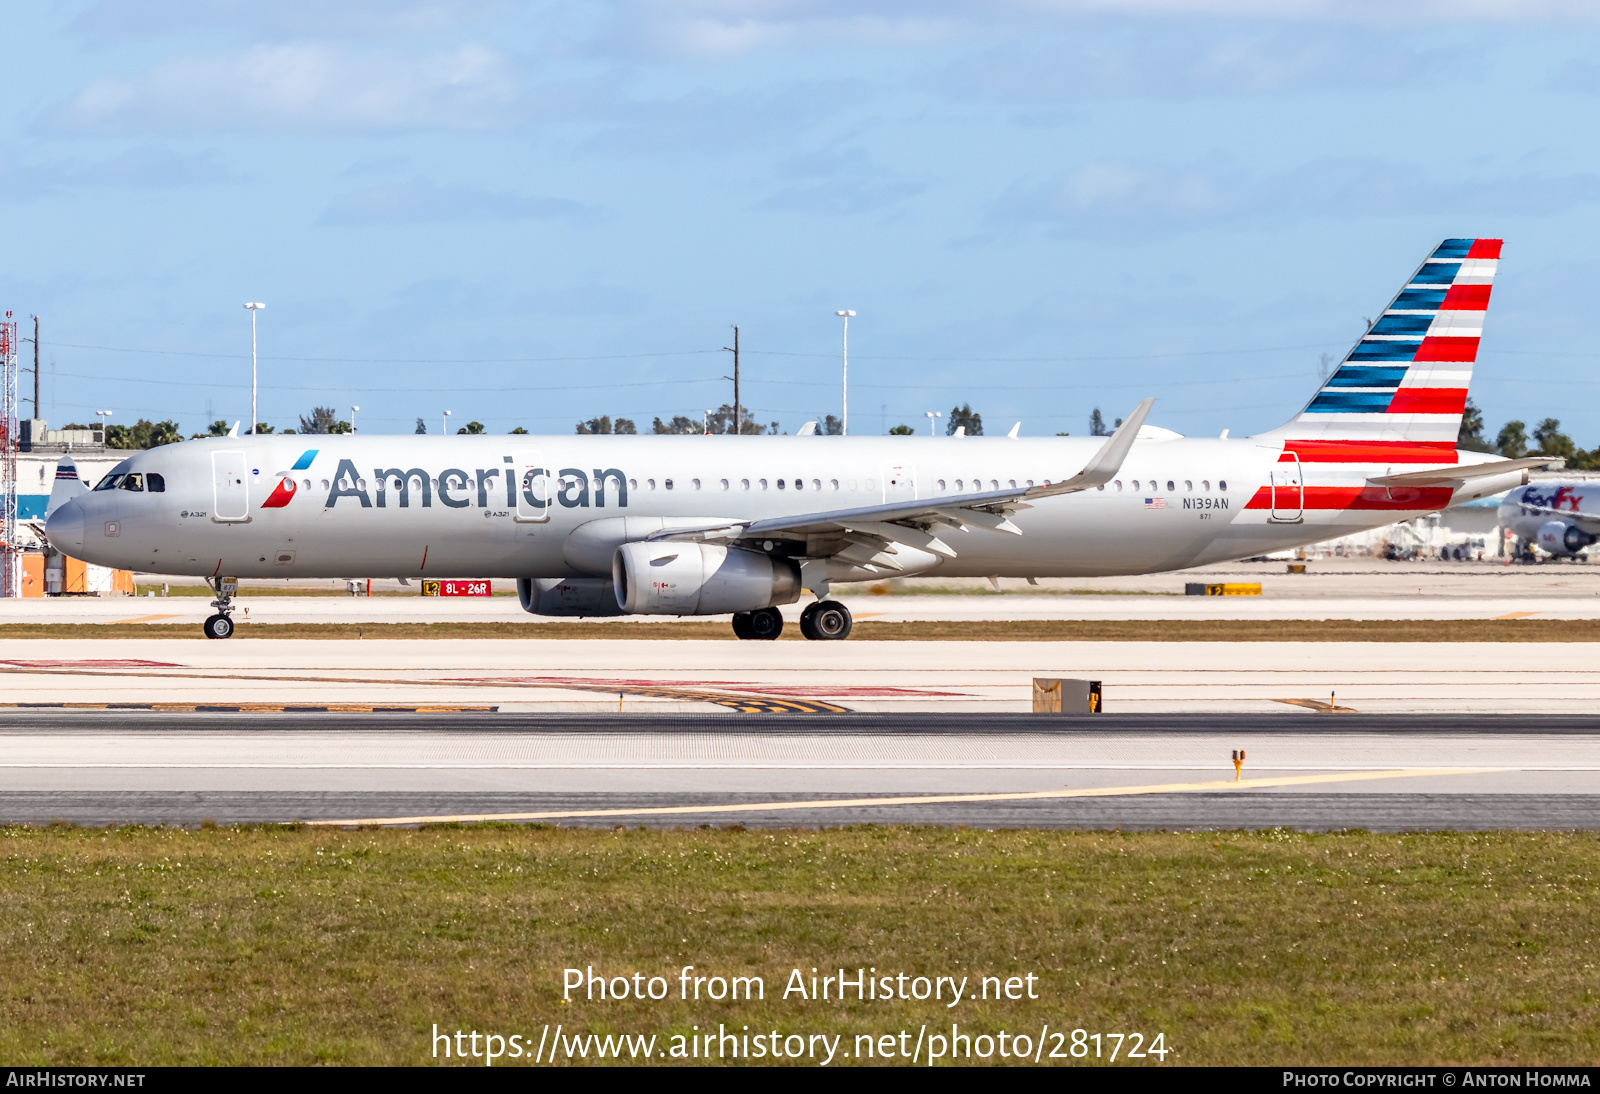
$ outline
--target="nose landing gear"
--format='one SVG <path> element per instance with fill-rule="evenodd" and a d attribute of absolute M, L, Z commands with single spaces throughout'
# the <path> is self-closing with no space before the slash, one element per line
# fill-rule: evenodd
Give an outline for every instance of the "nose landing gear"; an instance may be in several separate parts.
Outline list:
<path fill-rule="evenodd" d="M 848 637 L 853 627 L 853 618 L 847 607 L 840 602 L 829 600 L 821 600 L 807 607 L 801 615 L 800 626 L 803 637 L 814 640 L 842 640 Z"/>
<path fill-rule="evenodd" d="M 237 578 L 212 578 L 210 583 L 219 595 L 210 605 L 218 609 L 217 613 L 207 619 L 203 625 L 203 631 L 208 639 L 225 639 L 233 636 L 235 628 L 231 618 L 232 606 L 231 601 L 237 593 Z"/>

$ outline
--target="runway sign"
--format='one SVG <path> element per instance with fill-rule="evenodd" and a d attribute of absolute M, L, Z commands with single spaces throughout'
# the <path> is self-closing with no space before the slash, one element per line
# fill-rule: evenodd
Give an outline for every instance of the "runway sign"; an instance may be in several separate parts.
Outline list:
<path fill-rule="evenodd" d="M 422 596 L 492 596 L 492 586 L 490 580 L 484 580 L 423 580 L 422 585 Z"/>

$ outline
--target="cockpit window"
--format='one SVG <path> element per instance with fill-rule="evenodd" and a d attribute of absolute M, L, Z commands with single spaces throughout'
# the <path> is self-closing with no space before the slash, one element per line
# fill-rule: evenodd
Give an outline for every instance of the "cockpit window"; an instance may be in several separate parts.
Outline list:
<path fill-rule="evenodd" d="M 116 489 L 124 477 L 122 474 L 110 474 L 96 485 L 95 490 L 100 491 Z"/>
<path fill-rule="evenodd" d="M 125 491 L 138 492 L 142 492 L 144 488 L 143 477 L 140 473 L 130 473 L 123 476 L 120 484 L 118 488 Z"/>
<path fill-rule="evenodd" d="M 165 487 L 164 482 L 164 478 L 161 474 L 152 472 L 146 475 L 146 487 L 149 492 L 164 492 Z"/>

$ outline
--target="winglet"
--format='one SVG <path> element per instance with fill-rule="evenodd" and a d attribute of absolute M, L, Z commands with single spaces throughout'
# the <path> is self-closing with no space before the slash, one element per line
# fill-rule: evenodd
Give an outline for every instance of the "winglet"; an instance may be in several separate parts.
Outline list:
<path fill-rule="evenodd" d="M 1142 401 L 1077 475 L 1067 480 L 1045 486 L 1035 487 L 1026 492 L 1025 499 L 1032 499 L 1082 491 L 1103 485 L 1113 479 L 1118 472 L 1155 401 L 1152 397 Z"/>
<path fill-rule="evenodd" d="M 228 432 L 226 436 L 230 438 L 237 438 L 240 422 L 236 421 Z"/>
<path fill-rule="evenodd" d="M 1011 439 L 1017 439 L 1019 434 L 1021 424 L 1018 420 L 1007 434 L 1007 437 Z"/>

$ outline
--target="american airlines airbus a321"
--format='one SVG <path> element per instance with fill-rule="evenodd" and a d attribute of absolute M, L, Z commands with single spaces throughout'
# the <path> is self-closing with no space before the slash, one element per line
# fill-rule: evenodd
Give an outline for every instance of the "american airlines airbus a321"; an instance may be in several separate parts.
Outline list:
<path fill-rule="evenodd" d="M 219 594 L 204 633 L 228 638 L 237 578 L 379 576 L 413 578 L 515 576 L 524 609 L 545 616 L 731 615 L 734 632 L 743 639 L 776 639 L 784 624 L 777 607 L 813 594 L 799 625 L 809 639 L 844 639 L 852 629 L 851 612 L 828 595 L 831 583 L 910 575 L 1049 577 L 1153 573 L 1255 555 L 1394 523 L 1526 483 L 1527 469 L 1559 462 L 1459 452 L 1455 444 L 1502 243 L 1491 239 L 1449 239 L 1431 253 L 1302 411 L 1281 428 L 1249 438 L 1194 439 L 1144 424 L 1153 400 L 1143 401 L 1109 439 L 992 437 L 486 436 L 234 436 L 185 442 L 132 455 L 90 491 L 60 505 L 47 520 L 48 541 L 68 555 L 107 566 L 206 577 Z"/>

